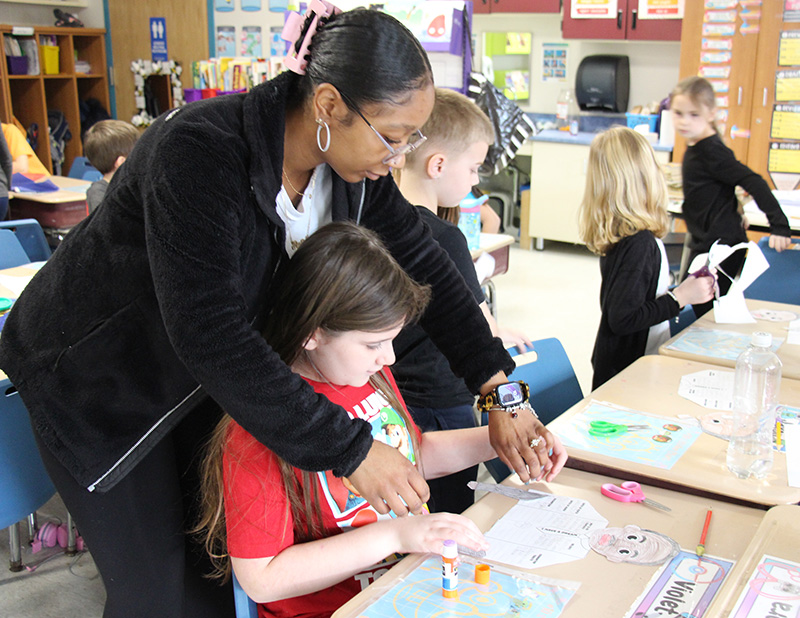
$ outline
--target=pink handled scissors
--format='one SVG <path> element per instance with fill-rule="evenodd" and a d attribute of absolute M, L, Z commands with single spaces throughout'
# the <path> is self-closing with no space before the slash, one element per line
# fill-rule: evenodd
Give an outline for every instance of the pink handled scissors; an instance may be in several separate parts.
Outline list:
<path fill-rule="evenodd" d="M 639 483 L 632 481 L 625 481 L 619 486 L 610 483 L 606 483 L 601 486 L 601 493 L 608 497 L 621 502 L 642 502 L 647 505 L 665 511 L 671 511 L 670 508 L 657 502 L 645 497 L 643 492 Z"/>

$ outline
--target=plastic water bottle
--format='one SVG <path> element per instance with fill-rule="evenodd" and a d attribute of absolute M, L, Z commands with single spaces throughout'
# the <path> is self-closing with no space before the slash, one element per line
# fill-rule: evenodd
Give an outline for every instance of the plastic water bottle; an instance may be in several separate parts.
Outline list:
<path fill-rule="evenodd" d="M 773 463 L 773 433 L 780 386 L 782 362 L 771 350 L 772 337 L 769 333 L 757 332 L 752 335 L 751 344 L 737 359 L 735 372 L 734 391 L 733 427 L 727 451 L 727 466 L 734 475 L 742 479 L 751 478 L 762 479 L 771 471 Z"/>
<path fill-rule="evenodd" d="M 556 125 L 559 130 L 568 131 L 573 136 L 578 134 L 579 130 L 579 109 L 575 95 L 572 89 L 565 89 L 560 92 L 556 108 Z"/>

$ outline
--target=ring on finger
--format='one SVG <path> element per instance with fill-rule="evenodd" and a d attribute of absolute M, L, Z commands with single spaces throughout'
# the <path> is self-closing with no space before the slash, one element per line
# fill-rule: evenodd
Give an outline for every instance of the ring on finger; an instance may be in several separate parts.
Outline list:
<path fill-rule="evenodd" d="M 542 443 L 543 439 L 541 436 L 537 436 L 530 441 L 530 448 L 534 448 Z"/>

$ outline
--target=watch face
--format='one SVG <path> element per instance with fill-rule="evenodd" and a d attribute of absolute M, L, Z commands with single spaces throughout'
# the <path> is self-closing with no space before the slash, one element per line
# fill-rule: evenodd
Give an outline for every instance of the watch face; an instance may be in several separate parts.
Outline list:
<path fill-rule="evenodd" d="M 518 383 L 514 382 L 501 385 L 497 387 L 499 402 L 502 406 L 511 406 L 524 402 L 524 396 L 521 387 Z"/>

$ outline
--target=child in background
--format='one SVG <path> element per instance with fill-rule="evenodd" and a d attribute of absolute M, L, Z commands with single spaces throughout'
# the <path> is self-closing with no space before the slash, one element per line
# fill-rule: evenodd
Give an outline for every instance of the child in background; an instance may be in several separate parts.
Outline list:
<path fill-rule="evenodd" d="M 228 418 L 217 426 L 204 469 L 205 516 L 199 529 L 208 531 L 207 543 L 213 555 L 219 557 L 220 575 L 228 571 L 227 556 L 239 582 L 250 597 L 262 605 L 259 616 L 328 616 L 373 581 L 405 552 L 441 552 L 443 540 L 450 539 L 478 551 L 488 546 L 475 524 L 463 516 L 443 513 L 398 518 L 377 513 L 346 480 L 325 472 L 311 473 L 293 468 Z M 387 366 L 393 362 L 392 340 L 404 325 L 422 314 L 430 292 L 412 280 L 398 265 L 374 233 L 352 223 L 334 222 L 313 233 L 300 247 L 287 266 L 286 280 L 293 285 L 278 287 L 265 338 L 294 371 L 297 383 L 304 379 L 318 392 L 344 407 L 352 416 L 370 424 L 374 439 L 401 448 L 429 479 L 495 456 L 485 427 L 449 432 L 420 433 L 408 416 Z"/>
<path fill-rule="evenodd" d="M 28 142 L 23 132 L 16 125 L 2 123 L 2 131 L 13 161 L 13 173 L 23 173 L 38 174 L 49 177 L 50 173 L 38 158 Z"/>
<path fill-rule="evenodd" d="M 119 120 L 105 120 L 94 123 L 86 132 L 84 138 L 84 152 L 90 164 L 103 174 L 103 178 L 92 183 L 87 192 L 87 200 L 90 214 L 101 204 L 111 179 L 116 171 L 122 164 L 133 149 L 140 135 L 139 131 L 130 123 Z"/>
<path fill-rule="evenodd" d="M 684 305 L 708 301 L 713 297 L 715 281 L 713 276 L 690 277 L 669 292 L 668 262 L 662 238 L 668 232 L 667 187 L 651 146 L 643 136 L 625 127 L 614 127 L 597 136 L 591 144 L 585 192 L 580 211 L 580 236 L 590 250 L 599 255 L 602 278 L 600 297 L 602 316 L 592 356 L 594 390 L 643 355 L 656 353 L 659 346 L 669 338 L 669 318 L 677 316 Z"/>
<path fill-rule="evenodd" d="M 421 147 L 406 157 L 406 164 L 396 176 L 401 192 L 408 201 L 419 206 L 420 213 L 440 245 L 446 250 L 471 289 L 494 334 L 517 345 L 522 350 L 531 341 L 522 334 L 506 330 L 501 332 L 489 310 L 480 286 L 466 239 L 457 226 L 460 202 L 479 181 L 478 170 L 495 138 L 491 122 L 475 103 L 463 95 L 437 87 L 434 108 L 422 131 L 428 139 Z M 393 368 L 401 392 L 416 423 L 424 431 L 476 427 L 476 418 L 474 408 L 475 398 L 461 379 L 454 375 L 446 359 L 420 326 L 415 324 L 404 328 L 395 342 L 397 361 Z M 474 493 L 466 484 L 477 477 L 477 466 L 429 483 L 432 509 L 436 511 L 461 512 L 474 502 Z"/>
<path fill-rule="evenodd" d="M 734 153 L 723 143 L 714 121 L 716 111 L 715 94 L 710 83 L 701 77 L 690 77 L 680 82 L 670 95 L 670 107 L 675 129 L 687 142 L 688 146 L 683 159 L 682 170 L 684 200 L 682 210 L 692 242 L 689 263 L 698 255 L 708 252 L 714 241 L 719 240 L 722 244 L 733 245 L 747 241 L 745 226 L 734 189 L 739 185 L 754 198 L 758 207 L 766 214 L 770 225 L 769 246 L 780 252 L 790 246 L 791 234 L 788 220 L 764 179 L 745 165 L 736 160 Z M 709 304 L 693 307 L 696 314 L 701 315 L 711 308 Z M 729 283 L 721 279 L 721 293 L 726 292 Z"/>

